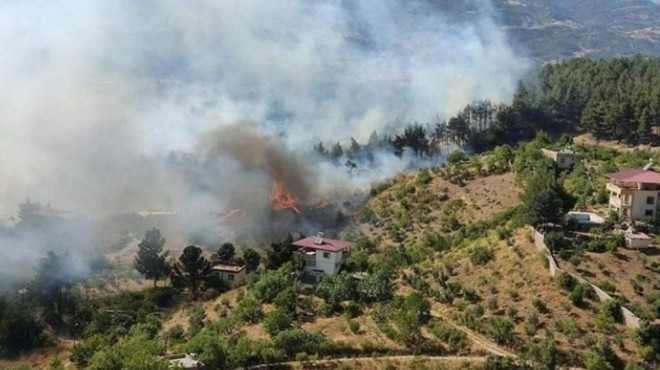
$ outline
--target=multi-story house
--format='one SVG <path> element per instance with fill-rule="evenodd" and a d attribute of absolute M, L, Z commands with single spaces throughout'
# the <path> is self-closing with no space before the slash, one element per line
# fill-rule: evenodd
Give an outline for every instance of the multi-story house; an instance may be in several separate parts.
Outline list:
<path fill-rule="evenodd" d="M 640 219 L 652 217 L 656 217 L 660 203 L 660 173 L 653 170 L 650 164 L 641 169 L 637 169 L 621 171 L 609 174 L 610 182 L 605 186 L 609 193 L 609 203 L 610 209 L 615 210 L 621 218 L 636 219 Z"/>
<path fill-rule="evenodd" d="M 305 267 L 306 281 L 313 283 L 320 282 L 324 275 L 334 276 L 338 273 L 342 265 L 347 261 L 348 253 L 351 243 L 347 241 L 337 240 L 324 238 L 321 232 L 315 236 L 311 236 L 294 242 L 293 245 L 299 248 L 298 251 L 302 256 L 305 261 Z"/>

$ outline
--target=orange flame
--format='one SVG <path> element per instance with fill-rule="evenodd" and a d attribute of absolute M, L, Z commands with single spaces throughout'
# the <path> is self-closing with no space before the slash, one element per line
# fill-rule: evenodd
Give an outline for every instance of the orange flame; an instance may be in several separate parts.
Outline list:
<path fill-rule="evenodd" d="M 282 210 L 289 209 L 293 211 L 298 214 L 301 213 L 298 207 L 296 198 L 286 192 L 281 182 L 276 181 L 276 185 L 273 191 L 270 196 L 270 199 L 272 203 L 273 209 L 278 210 Z"/>

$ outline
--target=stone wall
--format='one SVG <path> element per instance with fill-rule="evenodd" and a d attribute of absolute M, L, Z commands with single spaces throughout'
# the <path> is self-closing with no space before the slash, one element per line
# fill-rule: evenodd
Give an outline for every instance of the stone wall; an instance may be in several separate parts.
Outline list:
<path fill-rule="evenodd" d="M 546 254 L 548 259 L 550 275 L 554 277 L 559 274 L 568 273 L 560 269 L 550 251 L 544 243 L 544 235 L 535 229 L 533 229 L 533 237 L 536 248 Z M 575 274 L 571 274 L 575 279 L 582 283 L 590 285 L 594 290 L 597 296 L 601 302 L 606 300 L 613 299 L 613 297 L 595 285 L 580 276 Z M 634 328 L 639 328 L 640 324 L 640 319 L 625 307 L 621 306 L 624 322 L 627 327 Z"/>

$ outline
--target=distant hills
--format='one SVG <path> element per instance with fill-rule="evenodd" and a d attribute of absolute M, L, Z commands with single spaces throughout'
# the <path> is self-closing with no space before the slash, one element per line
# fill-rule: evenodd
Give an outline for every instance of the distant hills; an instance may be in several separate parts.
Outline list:
<path fill-rule="evenodd" d="M 498 13 L 500 23 L 515 44 L 528 51 L 538 63 L 581 56 L 600 58 L 640 54 L 645 55 L 660 55 L 660 1 L 639 0 L 492 0 L 492 4 Z M 474 1 L 431 0 L 437 5 L 448 10 L 460 17 L 470 17 L 474 15 Z"/>

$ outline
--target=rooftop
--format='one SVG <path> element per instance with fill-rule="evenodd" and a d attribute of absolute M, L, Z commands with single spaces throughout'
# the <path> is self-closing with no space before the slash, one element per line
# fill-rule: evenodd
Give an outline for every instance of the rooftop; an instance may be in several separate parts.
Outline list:
<path fill-rule="evenodd" d="M 635 233 L 627 233 L 625 237 L 633 240 L 649 240 L 652 238 L 647 235 L 647 234 L 639 232 Z"/>
<path fill-rule="evenodd" d="M 319 250 L 332 252 L 336 252 L 341 251 L 349 247 L 352 243 L 347 241 L 322 238 L 320 239 L 320 243 L 316 243 L 318 236 L 311 236 L 306 238 L 299 240 L 293 243 L 293 245 L 304 248 Z"/>
<path fill-rule="evenodd" d="M 631 183 L 645 183 L 660 184 L 660 173 L 650 168 L 648 169 L 638 169 L 626 170 L 613 173 L 609 174 L 608 176 L 615 181 Z"/>

